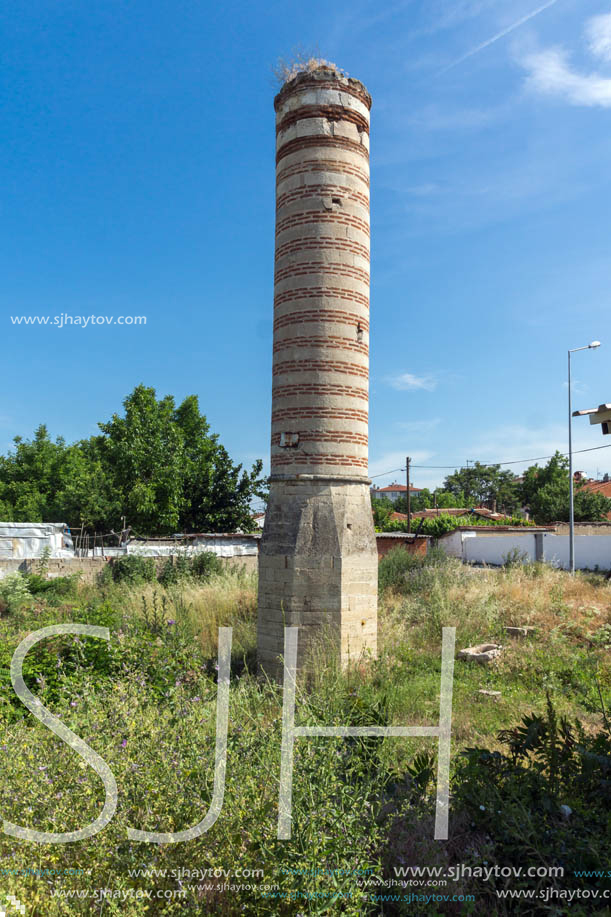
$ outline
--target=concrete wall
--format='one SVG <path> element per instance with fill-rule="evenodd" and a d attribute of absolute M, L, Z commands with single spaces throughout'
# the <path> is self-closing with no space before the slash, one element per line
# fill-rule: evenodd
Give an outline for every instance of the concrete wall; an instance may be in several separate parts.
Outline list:
<path fill-rule="evenodd" d="M 243 568 L 249 572 L 257 573 L 258 569 L 258 554 L 251 554 L 249 555 L 245 555 L 225 557 L 220 557 L 225 565 L 235 568 Z"/>
<path fill-rule="evenodd" d="M 576 523 L 575 528 L 575 535 L 582 535 L 607 536 L 611 535 L 611 522 L 598 522 L 596 523 Z M 557 523 L 554 527 L 555 534 L 562 535 L 569 535 L 569 523 Z"/>
<path fill-rule="evenodd" d="M 114 558 L 84 558 L 50 559 L 47 566 L 47 574 L 49 578 L 79 574 L 83 583 L 95 583 L 99 574 L 107 565 L 113 563 Z M 38 568 L 38 561 L 34 559 L 23 560 L 15 559 L 8 560 L 0 559 L 0 580 L 6 575 L 18 571 L 25 573 L 36 572 Z M 235 568 L 243 567 L 250 572 L 257 572 L 258 557 L 256 553 L 249 555 L 222 557 L 223 563 Z M 158 570 L 167 560 L 167 556 L 158 556 L 154 558 Z"/>
<path fill-rule="evenodd" d="M 439 539 L 437 543 L 447 553 L 468 563 L 501 566 L 512 552 L 517 551 L 530 562 L 538 560 L 567 570 L 569 566 L 569 535 L 557 535 L 551 532 L 541 532 L 525 531 L 524 533 L 481 534 L 473 532 L 453 532 Z M 590 569 L 611 570 L 611 535 L 575 535 L 575 560 L 577 569 Z"/>
<path fill-rule="evenodd" d="M 64 576 L 80 573 L 83 582 L 95 582 L 98 574 L 108 563 L 112 563 L 114 556 L 125 556 L 125 552 L 121 550 L 120 555 L 108 555 L 101 557 L 49 559 L 47 567 L 48 577 Z M 382 558 L 389 551 L 398 546 L 402 546 L 411 553 L 426 553 L 430 538 L 420 536 L 412 543 L 414 536 L 398 533 L 376 533 L 378 559 Z M 218 554 L 225 565 L 236 568 L 242 567 L 247 571 L 256 573 L 258 569 L 260 537 L 247 535 L 239 537 L 243 548 L 250 543 L 250 550 L 230 556 Z M 4 575 L 17 571 L 26 572 L 36 572 L 39 561 L 35 559 L 0 559 L 0 580 Z M 169 554 L 165 554 L 150 555 L 156 560 L 158 568 L 164 564 Z"/>
<path fill-rule="evenodd" d="M 471 533 L 462 533 L 463 537 L 462 545 L 463 551 L 463 559 L 468 563 L 473 563 L 495 565 L 503 565 L 508 555 L 516 551 L 533 563 L 536 559 L 536 550 L 535 535 L 531 534 L 525 536 L 517 535 L 470 537 Z"/>
<path fill-rule="evenodd" d="M 611 535 L 575 535 L 575 564 L 578 569 L 592 569 L 611 570 Z M 547 533 L 543 536 L 543 559 L 548 563 L 568 570 L 569 564 L 569 535 L 556 535 Z"/>
<path fill-rule="evenodd" d="M 83 582 L 92 583 L 96 581 L 98 575 L 104 568 L 108 561 L 103 558 L 80 558 L 50 559 L 47 564 L 47 575 L 51 578 L 79 573 Z M 35 559 L 29 559 L 23 560 L 16 559 L 12 560 L 0 560 L 0 579 L 12 572 L 19 571 L 24 573 L 37 572 L 39 565 L 39 561 Z"/>
<path fill-rule="evenodd" d="M 450 556 L 463 560 L 463 536 L 467 534 L 471 537 L 471 533 L 464 533 L 459 531 L 454 531 L 437 540 L 436 544 Z"/>

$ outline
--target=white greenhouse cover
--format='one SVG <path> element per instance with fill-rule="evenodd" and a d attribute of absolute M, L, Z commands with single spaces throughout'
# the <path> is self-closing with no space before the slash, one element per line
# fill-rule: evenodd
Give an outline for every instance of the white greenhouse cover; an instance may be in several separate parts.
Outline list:
<path fill-rule="evenodd" d="M 40 558 L 48 548 L 50 558 L 70 558 L 74 556 L 74 552 L 70 529 L 63 523 L 36 523 L 14 522 L 0 522 L 0 559 L 31 559 Z"/>
<path fill-rule="evenodd" d="M 188 546 L 178 544 L 174 545 L 161 545 L 154 542 L 134 542 L 127 545 L 126 553 L 144 556 L 155 556 L 190 555 L 205 552 L 213 553 L 220 557 L 228 557 L 254 555 L 258 554 L 258 541 L 253 535 L 243 535 L 237 534 L 233 536 L 225 535 L 198 535 Z"/>

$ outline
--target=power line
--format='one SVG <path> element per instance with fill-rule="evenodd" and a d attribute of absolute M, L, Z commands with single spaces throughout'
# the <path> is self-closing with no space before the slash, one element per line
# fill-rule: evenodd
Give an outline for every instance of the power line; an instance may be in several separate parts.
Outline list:
<path fill-rule="evenodd" d="M 487 465 L 511 465 L 550 459 L 554 457 L 553 455 L 547 455 L 536 457 L 516 460 L 497 462 L 486 462 Z M 453 470 L 460 467 L 464 467 L 464 463 L 457 463 L 453 465 L 439 466 L 416 465 L 410 462 L 410 467 L 414 468 L 432 470 Z M 573 455 L 609 448 L 611 448 L 611 444 L 579 450 L 573 450 Z M 403 467 L 394 469 L 382 473 L 370 476 L 372 479 L 407 470 Z M 569 453 L 560 453 L 561 456 L 566 457 Z"/>
<path fill-rule="evenodd" d="M 404 468 L 398 468 L 400 469 L 395 469 L 382 473 L 375 475 L 371 475 L 370 478 L 375 478 L 387 475 L 393 473 L 407 470 Z M 421 466 L 412 466 L 415 467 L 423 467 Z M 451 466 L 454 467 L 458 467 L 456 466 Z"/>

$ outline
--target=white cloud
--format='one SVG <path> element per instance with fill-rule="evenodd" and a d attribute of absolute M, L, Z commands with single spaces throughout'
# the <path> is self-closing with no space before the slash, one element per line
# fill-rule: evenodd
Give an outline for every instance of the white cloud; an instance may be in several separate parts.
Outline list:
<path fill-rule="evenodd" d="M 596 73 L 584 74 L 572 69 L 569 65 L 566 52 L 560 48 L 551 48 L 528 55 L 522 59 L 521 63 L 529 72 L 527 79 L 527 87 L 542 94 L 553 95 L 564 99 L 573 105 L 611 107 L 611 78 L 604 77 Z"/>
<path fill-rule="evenodd" d="M 580 380 L 576 379 L 572 379 L 571 384 L 571 388 L 573 395 L 578 395 L 583 394 L 589 391 L 589 386 L 585 383 Z M 568 382 L 566 381 L 562 383 L 562 387 L 566 390 L 568 390 Z"/>
<path fill-rule="evenodd" d="M 611 78 L 599 72 L 583 72 L 571 67 L 567 52 L 561 47 L 552 47 L 523 56 L 521 63 L 529 73 L 526 86 L 536 92 L 562 98 L 574 105 L 593 107 L 611 107 Z M 585 38 L 589 52 L 604 62 L 611 62 L 611 13 L 592 17 L 587 20 L 585 27 Z"/>
<path fill-rule="evenodd" d="M 586 24 L 585 33 L 590 52 L 594 55 L 606 61 L 611 61 L 611 13 L 592 17 Z"/>
<path fill-rule="evenodd" d="M 507 470 L 519 475 L 531 464 L 546 465 L 546 458 L 534 459 L 553 455 L 556 450 L 566 454 L 568 434 L 566 423 L 536 423 L 533 418 L 532 425 L 515 424 L 501 425 L 472 433 L 466 430 L 464 439 L 454 439 L 451 451 L 444 445 L 441 452 L 414 451 L 407 443 L 402 450 L 378 454 L 370 464 L 369 475 L 384 475 L 374 480 L 375 486 L 383 486 L 393 481 L 404 482 L 405 456 L 411 455 L 413 468 L 411 479 L 416 486 L 433 488 L 442 484 L 445 477 L 452 473 L 453 468 L 417 467 L 422 466 L 443 466 L 455 462 L 466 464 L 467 459 L 484 463 L 510 462 L 525 459 L 529 461 L 502 466 Z M 604 445 L 599 429 L 589 425 L 585 417 L 573 423 L 574 468 L 585 472 L 588 476 L 595 476 L 598 469 L 604 471 L 609 469 L 611 450 L 584 452 L 578 451 Z"/>
<path fill-rule="evenodd" d="M 420 390 L 433 391 L 437 386 L 437 380 L 431 375 L 418 376 L 408 372 L 389 377 L 386 380 L 389 385 L 396 389 L 404 391 L 413 391 Z"/>
<path fill-rule="evenodd" d="M 463 445 L 467 456 L 484 463 L 507 462 L 527 459 L 524 463 L 503 466 L 517 474 L 522 473 L 528 465 L 535 464 L 532 459 L 553 455 L 556 450 L 566 454 L 568 447 L 568 431 L 565 423 L 549 423 L 545 424 L 528 426 L 517 424 L 497 427 L 483 433 Z M 601 440 L 599 431 L 587 423 L 587 419 L 581 417 L 581 422 L 575 421 L 573 425 L 573 448 L 577 454 L 574 457 L 575 467 L 589 471 L 599 463 L 606 462 L 605 452 L 579 453 L 579 450 L 605 445 Z M 536 463 L 542 465 L 547 461 L 543 458 Z"/>

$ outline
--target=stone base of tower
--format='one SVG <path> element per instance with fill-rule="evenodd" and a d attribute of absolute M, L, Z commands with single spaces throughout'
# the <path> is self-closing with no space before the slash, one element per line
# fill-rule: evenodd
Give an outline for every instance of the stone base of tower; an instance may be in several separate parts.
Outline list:
<path fill-rule="evenodd" d="M 257 647 L 259 665 L 270 677 L 281 680 L 283 669 L 284 627 L 298 626 L 298 668 L 302 667 L 306 658 L 319 642 L 331 642 L 343 664 L 355 661 L 365 655 L 377 655 L 377 593 L 378 561 L 368 482 L 301 475 L 297 478 L 272 481 L 259 557 L 259 581 Z"/>

